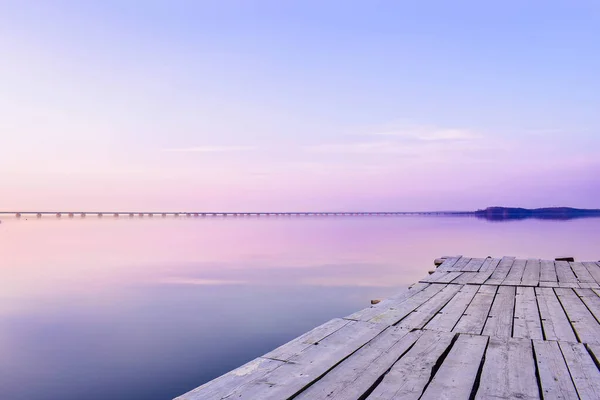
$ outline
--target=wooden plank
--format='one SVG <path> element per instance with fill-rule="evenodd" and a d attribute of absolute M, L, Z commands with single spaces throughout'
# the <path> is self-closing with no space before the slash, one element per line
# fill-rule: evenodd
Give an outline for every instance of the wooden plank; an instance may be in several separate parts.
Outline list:
<path fill-rule="evenodd" d="M 452 283 L 460 285 L 469 283 L 478 273 L 476 272 L 463 272 L 460 276 L 453 280 Z"/>
<path fill-rule="evenodd" d="M 557 282 L 557 279 L 555 263 L 553 260 L 541 260 L 540 281 L 545 282 Z"/>
<path fill-rule="evenodd" d="M 539 259 L 528 259 L 526 263 L 525 269 L 521 281 L 521 285 L 528 286 L 538 286 L 540 279 L 540 274 L 541 264 Z"/>
<path fill-rule="evenodd" d="M 475 285 L 465 285 L 460 290 L 428 324 L 424 327 L 427 329 L 439 331 L 450 332 L 454 327 L 463 314 L 475 295 L 479 289 L 479 286 Z"/>
<path fill-rule="evenodd" d="M 482 285 L 466 310 L 464 315 L 460 318 L 458 322 L 452 331 L 458 333 L 462 333 L 481 334 L 489 313 L 495 294 L 497 286 Z"/>
<path fill-rule="evenodd" d="M 478 272 L 483 265 L 486 259 L 484 258 L 472 258 L 470 261 L 463 269 L 464 272 Z"/>
<path fill-rule="evenodd" d="M 390 327 L 337 366 L 323 377 L 298 395 L 295 399 L 304 400 L 320 399 L 339 400 L 354 400 L 362 397 L 396 362 L 420 337 L 423 331 L 410 331 L 397 327 Z"/>
<path fill-rule="evenodd" d="M 429 287 L 432 284 L 422 283 L 418 283 L 405 290 L 377 304 L 354 313 L 346 317 L 345 319 L 366 321 L 385 310 L 392 308 L 403 302 L 409 298 Z"/>
<path fill-rule="evenodd" d="M 493 274 L 500 263 L 501 259 L 495 258 L 488 258 L 484 263 L 477 274 L 467 283 L 472 284 L 484 284 Z"/>
<path fill-rule="evenodd" d="M 512 337 L 512 328 L 514 313 L 514 305 L 515 301 L 516 287 L 512 286 L 499 286 L 489 314 L 482 333 L 489 336 L 508 337 Z"/>
<path fill-rule="evenodd" d="M 389 399 L 418 399 L 429 381 L 436 363 L 452 343 L 453 334 L 445 332 L 424 331 L 421 337 L 417 340 L 412 348 L 395 363 L 389 372 L 384 377 L 380 384 L 375 387 L 373 391 L 367 398 L 380 400 Z"/>
<path fill-rule="evenodd" d="M 559 283 L 558 287 L 565 288 L 578 288 L 580 287 L 578 283 L 576 282 L 559 282 Z"/>
<path fill-rule="evenodd" d="M 542 287 L 560 287 L 559 283 L 557 282 L 548 282 L 540 281 L 539 286 Z"/>
<path fill-rule="evenodd" d="M 577 341 L 572 327 L 561 305 L 552 288 L 535 288 L 535 291 L 540 312 L 544 335 L 546 340 L 556 340 L 576 342 Z"/>
<path fill-rule="evenodd" d="M 466 335 L 462 334 L 458 338 L 452 347 L 449 353 L 436 373 L 420 399 L 426 400 L 431 399 L 469 399 L 477 376 L 477 375 L 487 344 L 488 339 L 487 336 Z"/>
<path fill-rule="evenodd" d="M 562 288 L 555 288 L 554 290 L 558 297 L 565 311 L 570 322 L 574 329 L 579 341 L 586 343 L 598 344 L 600 340 L 600 326 L 594 317 L 585 305 L 572 289 Z"/>
<path fill-rule="evenodd" d="M 350 321 L 347 325 L 324 339 L 317 345 L 313 345 L 277 368 L 261 377 L 234 390 L 227 396 L 237 399 L 286 399 L 296 395 L 323 375 L 386 329 L 386 325 L 357 321 Z"/>
<path fill-rule="evenodd" d="M 419 281 L 421 283 L 449 283 L 461 276 L 462 272 L 454 271 L 456 272 L 441 272 L 437 271 L 425 278 Z"/>
<path fill-rule="evenodd" d="M 465 257 L 461 257 L 452 267 L 448 268 L 449 273 L 450 272 L 463 272 L 464 268 L 468 265 L 471 260 L 471 258 Z"/>
<path fill-rule="evenodd" d="M 559 344 L 575 387 L 581 399 L 600 399 L 600 372 L 584 345 L 580 343 L 559 342 Z"/>
<path fill-rule="evenodd" d="M 368 321 L 380 315 L 387 313 L 391 310 L 396 310 L 406 306 L 405 303 L 410 299 L 418 295 L 417 302 L 423 302 L 434 295 L 445 287 L 447 285 L 429 284 L 418 284 L 421 285 L 425 285 L 426 287 L 415 292 L 412 292 L 413 289 L 409 289 L 409 291 L 401 293 L 405 296 L 400 295 L 391 298 L 372 307 L 361 310 L 344 318 L 346 319 L 353 320 Z M 410 313 L 416 306 L 409 311 Z M 412 305 L 413 303 L 408 303 Z"/>
<path fill-rule="evenodd" d="M 541 324 L 534 288 L 530 287 L 524 287 L 520 286 L 516 288 L 515 306 L 515 310 L 513 326 L 513 337 L 532 339 L 543 339 Z"/>
<path fill-rule="evenodd" d="M 422 304 L 406 317 L 399 322 L 396 326 L 412 329 L 420 329 L 432 319 L 455 295 L 463 287 L 460 285 L 448 285 L 434 296 Z"/>
<path fill-rule="evenodd" d="M 459 256 L 455 257 L 450 257 L 445 260 L 436 270 L 436 271 L 445 272 L 449 272 L 454 265 L 462 258 L 462 256 Z"/>
<path fill-rule="evenodd" d="M 491 337 L 485 354 L 485 360 L 480 381 L 480 385 L 475 398 L 476 400 L 499 399 L 520 399 L 531 400 L 540 398 L 536 376 L 536 370 L 531 341 L 524 339 Z"/>
<path fill-rule="evenodd" d="M 570 265 L 577 278 L 578 282 L 581 282 L 596 283 L 595 279 L 592 276 L 588 270 L 584 265 L 583 263 L 579 262 L 571 262 Z"/>
<path fill-rule="evenodd" d="M 597 321 L 600 321 L 600 297 L 591 289 L 574 289 L 576 293 L 581 299 L 585 304 L 590 311 L 595 317 Z"/>
<path fill-rule="evenodd" d="M 234 391 L 274 370 L 286 362 L 281 361 L 261 358 L 257 358 L 240 367 L 233 370 L 228 373 L 206 383 L 178 397 L 173 400 L 220 400 Z"/>
<path fill-rule="evenodd" d="M 559 282 L 566 283 L 576 283 L 577 279 L 570 266 L 569 262 L 565 261 L 555 261 L 557 277 Z"/>
<path fill-rule="evenodd" d="M 600 345 L 594 344 L 586 344 L 586 347 L 597 365 L 600 365 Z"/>
<path fill-rule="evenodd" d="M 513 264 L 506 278 L 502 281 L 502 285 L 519 285 L 521 281 L 526 265 L 527 261 L 523 259 L 516 259 Z"/>
<path fill-rule="evenodd" d="M 578 284 L 580 288 L 586 288 L 595 289 L 600 288 L 600 285 L 599 285 L 596 283 L 581 282 Z"/>
<path fill-rule="evenodd" d="M 537 367 L 544 399 L 578 399 L 577 393 L 570 376 L 570 375 L 557 341 L 546 341 L 534 340 L 533 342 L 537 363 Z"/>
<path fill-rule="evenodd" d="M 448 285 L 435 284 L 418 293 L 401 303 L 385 309 L 378 309 L 376 313 L 365 317 L 369 317 L 368 321 L 375 323 L 384 323 L 389 325 L 393 325 L 400 321 L 422 304 L 438 293 Z"/>
<path fill-rule="evenodd" d="M 584 262 L 583 264 L 594 279 L 596 283 L 600 284 L 600 264 L 593 262 Z"/>
<path fill-rule="evenodd" d="M 336 318 L 312 330 L 289 342 L 266 354 L 262 357 L 265 358 L 274 359 L 282 361 L 286 361 L 295 356 L 307 348 L 319 342 L 348 324 L 350 321 L 342 319 Z"/>
<path fill-rule="evenodd" d="M 498 285 L 502 283 L 502 282 L 507 276 L 515 260 L 515 257 L 503 257 L 494 272 L 489 279 L 484 283 L 489 284 L 494 284 Z"/>

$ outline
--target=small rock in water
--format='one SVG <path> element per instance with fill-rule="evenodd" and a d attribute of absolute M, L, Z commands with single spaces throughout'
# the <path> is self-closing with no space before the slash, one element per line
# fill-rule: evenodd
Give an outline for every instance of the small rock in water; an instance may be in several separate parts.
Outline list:
<path fill-rule="evenodd" d="M 371 304 L 373 305 L 377 304 L 381 302 L 381 300 L 377 299 L 373 299 L 375 300 L 371 300 Z"/>

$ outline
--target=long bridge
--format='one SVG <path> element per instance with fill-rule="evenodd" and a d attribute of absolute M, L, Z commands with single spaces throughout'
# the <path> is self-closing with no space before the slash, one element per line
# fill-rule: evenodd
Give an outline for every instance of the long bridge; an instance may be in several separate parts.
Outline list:
<path fill-rule="evenodd" d="M 70 218 L 84 218 L 88 216 L 102 217 L 106 216 L 111 217 L 127 217 L 131 218 L 138 217 L 217 217 L 284 216 L 382 216 L 428 215 L 463 214 L 467 213 L 443 212 L 409 212 L 387 211 L 336 211 L 296 212 L 235 212 L 175 211 L 164 212 L 148 211 L 0 211 L 0 216 L 10 216 L 18 218 L 27 217 L 35 217 L 40 218 L 44 216 L 53 216 L 59 218 L 65 217 Z"/>

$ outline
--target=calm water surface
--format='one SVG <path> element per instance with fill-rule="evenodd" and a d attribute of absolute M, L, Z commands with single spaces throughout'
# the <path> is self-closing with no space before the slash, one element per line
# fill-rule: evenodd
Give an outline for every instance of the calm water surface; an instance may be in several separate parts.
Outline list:
<path fill-rule="evenodd" d="M 599 259 L 600 218 L 562 222 L 533 220 L 493 223 L 471 218 L 441 217 L 385 217 L 149 219 L 89 219 L 3 219 L 0 231 L 0 398 L 8 400 L 103 399 L 168 399 L 191 389 L 251 359 L 332 318 L 346 315 L 369 305 L 369 300 L 394 294 L 427 274 L 434 258 L 444 255 L 461 254 L 479 257 L 507 255 L 550 258 L 566 255 L 588 260 Z"/>

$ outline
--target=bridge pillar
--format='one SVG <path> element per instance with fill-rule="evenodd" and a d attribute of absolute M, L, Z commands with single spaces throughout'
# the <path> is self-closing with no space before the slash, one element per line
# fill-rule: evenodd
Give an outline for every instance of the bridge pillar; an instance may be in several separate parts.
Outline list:
<path fill-rule="evenodd" d="M 68 213 L 68 217 L 71 218 L 73 218 L 74 217 L 74 213 Z"/>
<path fill-rule="evenodd" d="M 37 215 L 37 218 L 41 218 L 42 216 L 42 214 L 41 213 L 37 213 L 36 217 Z"/>
<path fill-rule="evenodd" d="M 142 213 L 140 213 L 138 214 L 140 218 L 143 218 L 144 216 L 144 214 Z"/>
<path fill-rule="evenodd" d="M 114 217 L 117 218 L 119 217 L 119 214 L 118 213 L 114 213 Z"/>
<path fill-rule="evenodd" d="M 17 213 L 14 215 L 18 218 L 21 218 L 21 213 Z"/>
<path fill-rule="evenodd" d="M 85 213 L 81 213 L 80 217 L 81 215 L 81 218 L 85 218 L 86 216 L 86 214 Z"/>

